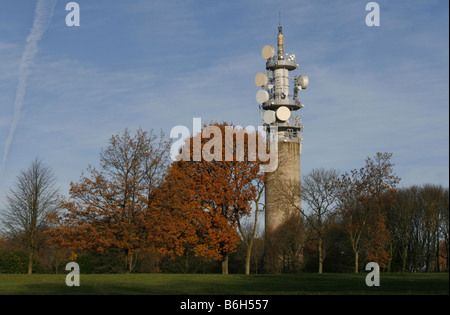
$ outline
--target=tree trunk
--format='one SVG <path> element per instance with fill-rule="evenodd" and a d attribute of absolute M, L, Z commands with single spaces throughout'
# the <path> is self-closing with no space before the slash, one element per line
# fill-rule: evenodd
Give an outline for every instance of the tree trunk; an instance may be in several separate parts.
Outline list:
<path fill-rule="evenodd" d="M 133 259 L 133 255 L 129 255 L 128 258 L 128 268 L 129 266 L 128 272 L 131 273 L 132 273 L 132 267 Z"/>
<path fill-rule="evenodd" d="M 402 267 L 402 272 L 406 272 L 407 255 L 407 248 L 405 245 L 404 250 L 403 256 Z"/>
<path fill-rule="evenodd" d="M 34 251 L 31 247 L 29 255 L 28 268 L 28 274 L 31 275 L 32 273 L 32 269 L 33 253 Z"/>
<path fill-rule="evenodd" d="M 439 239 L 437 236 L 436 247 L 436 253 L 435 257 L 436 261 L 435 266 L 435 270 L 436 272 L 440 272 L 440 264 L 439 257 L 440 259 L 439 254 L 440 256 L 439 247 Z"/>
<path fill-rule="evenodd" d="M 228 254 L 225 254 L 222 261 L 222 274 L 228 274 Z"/>
<path fill-rule="evenodd" d="M 36 222 L 33 218 L 32 222 L 33 226 L 31 229 L 30 237 L 30 241 L 29 250 L 30 250 L 28 262 L 28 274 L 31 275 L 32 273 L 33 259 L 35 247 L 35 229 L 34 224 L 35 226 Z"/>
<path fill-rule="evenodd" d="M 35 238 L 36 233 L 37 217 L 37 207 L 35 202 L 33 205 L 32 217 L 31 222 L 31 229 L 29 239 L 29 249 L 30 249 L 28 265 L 28 274 L 31 275 L 32 273 L 33 258 L 35 249 L 35 242 L 36 236 Z M 36 201 L 38 197 L 36 195 Z"/>
<path fill-rule="evenodd" d="M 318 251 L 319 257 L 319 264 L 318 273 L 321 274 L 322 274 L 323 270 L 323 251 L 322 246 L 323 248 L 323 242 L 321 237 L 319 237 Z"/>
<path fill-rule="evenodd" d="M 133 254 L 131 254 L 127 253 L 125 259 L 126 267 L 127 269 L 127 273 L 132 273 L 133 269 Z M 137 254 L 136 255 L 137 257 Z"/>
<path fill-rule="evenodd" d="M 186 253 L 185 268 L 185 274 L 187 274 L 189 269 L 189 258 L 188 251 L 186 248 Z"/>
<path fill-rule="evenodd" d="M 251 255 L 255 233 L 255 228 L 250 239 L 248 243 L 246 254 L 245 263 L 245 274 L 248 275 L 250 274 L 251 259 Z M 256 215 L 256 219 L 257 221 L 257 217 Z M 255 226 L 256 228 L 256 223 Z"/>
<path fill-rule="evenodd" d="M 388 261 L 387 272 L 391 272 L 391 265 L 393 253 L 393 248 L 392 241 L 389 241 L 389 256 Z"/>
<path fill-rule="evenodd" d="M 250 274 L 250 269 L 251 253 L 251 248 L 250 245 L 247 249 L 245 261 L 245 274 L 248 275 Z"/>
<path fill-rule="evenodd" d="M 264 191 L 264 186 L 259 189 L 257 199 L 256 197 L 255 204 L 255 219 L 252 232 L 249 238 L 248 239 L 242 229 L 240 222 L 238 222 L 238 228 L 240 233 L 244 240 L 244 242 L 247 247 L 246 255 L 245 260 L 245 274 L 248 275 L 250 274 L 251 258 L 253 244 L 256 233 L 256 231 L 258 224 L 259 202 L 261 196 L 263 191 Z"/>
<path fill-rule="evenodd" d="M 359 254 L 357 250 L 355 252 L 355 267 L 354 272 L 357 273 L 358 273 L 358 264 Z"/>
<path fill-rule="evenodd" d="M 449 261 L 450 260 L 449 257 L 450 259 L 449 255 L 450 257 L 449 253 L 450 255 L 449 249 L 449 245 L 448 245 L 449 243 L 447 239 L 446 254 L 446 271 L 449 271 Z"/>

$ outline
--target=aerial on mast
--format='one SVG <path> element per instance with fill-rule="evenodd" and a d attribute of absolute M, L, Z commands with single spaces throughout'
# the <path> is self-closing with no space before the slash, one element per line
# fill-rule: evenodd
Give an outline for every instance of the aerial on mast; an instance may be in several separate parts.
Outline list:
<path fill-rule="evenodd" d="M 263 112 L 264 121 L 266 128 L 270 130 L 269 126 L 276 126 L 278 137 L 284 142 L 302 142 L 302 126 L 300 117 L 291 115 L 303 107 L 299 98 L 300 91 L 308 87 L 309 80 L 307 76 L 303 75 L 290 77 L 288 73 L 299 68 L 299 64 L 294 54 L 285 53 L 284 36 L 281 21 L 281 12 L 280 10 L 277 40 L 277 52 L 273 46 L 267 45 L 263 47 L 262 55 L 266 62 L 266 67 L 267 73 L 258 73 L 255 77 L 255 84 L 261 88 L 256 95 L 256 100 Z M 293 85 L 289 85 L 292 80 Z"/>

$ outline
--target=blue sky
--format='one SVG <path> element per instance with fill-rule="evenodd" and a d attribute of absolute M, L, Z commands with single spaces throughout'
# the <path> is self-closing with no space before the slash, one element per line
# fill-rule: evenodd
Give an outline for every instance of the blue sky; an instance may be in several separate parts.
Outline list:
<path fill-rule="evenodd" d="M 303 174 L 316 167 L 334 168 L 345 171 L 363 166 L 365 158 L 379 152 L 392 152 L 396 174 L 402 178 L 400 186 L 428 183 L 449 186 L 449 3 L 443 0 L 399 1 L 380 1 L 381 26 L 369 28 L 365 23 L 367 1 L 353 0 L 276 1 L 256 0 L 209 1 L 203 0 L 132 0 L 128 1 L 80 0 L 81 27 L 69 27 L 65 24 L 67 0 L 57 0 L 55 6 L 42 7 L 41 17 L 49 22 L 33 50 L 26 46 L 33 25 L 37 0 L 0 0 L 0 157 L 4 157 L 12 125 L 21 78 L 26 80 L 21 89 L 24 93 L 15 130 L 0 175 L 0 202 L 21 170 L 27 168 L 35 157 L 43 159 L 55 172 L 62 193 L 67 193 L 70 181 L 76 181 L 89 164 L 96 165 L 101 148 L 106 146 L 110 137 L 128 128 L 163 129 L 168 137 L 172 127 L 183 124 L 192 130 L 192 119 L 199 116 L 203 122 L 226 121 L 243 126 L 259 126 L 261 121 L 255 95 L 258 90 L 254 83 L 254 75 L 265 70 L 265 62 L 260 55 L 263 45 L 276 45 L 277 26 L 281 9 L 286 51 L 299 57 L 300 69 L 294 73 L 309 75 L 310 86 L 299 95 L 305 106 L 300 112 L 305 126 L 301 168 Z M 25 50 L 34 55 L 25 68 L 21 67 Z"/>

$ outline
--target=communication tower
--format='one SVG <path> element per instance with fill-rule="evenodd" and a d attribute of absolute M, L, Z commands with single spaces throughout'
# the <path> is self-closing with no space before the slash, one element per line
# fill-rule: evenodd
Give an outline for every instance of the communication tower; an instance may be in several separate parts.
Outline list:
<path fill-rule="evenodd" d="M 301 122 L 301 116 L 295 115 L 298 110 L 304 107 L 299 98 L 299 92 L 307 88 L 309 83 L 309 76 L 302 75 L 290 77 L 290 72 L 299 69 L 299 64 L 295 55 L 286 53 L 284 42 L 283 29 L 280 21 L 277 38 L 277 51 L 273 46 L 267 45 L 262 48 L 262 56 L 266 61 L 266 73 L 258 73 L 255 77 L 255 85 L 261 88 L 256 95 L 256 100 L 260 105 L 260 109 L 267 136 L 267 143 L 276 139 L 278 148 L 278 168 L 273 172 L 269 173 L 265 191 L 265 266 L 266 272 L 279 273 L 282 267 L 280 250 L 282 245 L 280 242 L 283 232 L 293 212 L 300 208 L 300 159 L 302 143 L 302 136 L 303 126 Z M 291 92 L 290 87 L 291 81 L 293 87 Z"/>

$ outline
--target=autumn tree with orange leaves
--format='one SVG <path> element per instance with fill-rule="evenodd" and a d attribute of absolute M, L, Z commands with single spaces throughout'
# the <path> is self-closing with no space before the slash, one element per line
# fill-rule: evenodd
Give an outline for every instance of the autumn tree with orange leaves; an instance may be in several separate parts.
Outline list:
<path fill-rule="evenodd" d="M 70 199 L 61 201 L 62 211 L 50 215 L 51 229 L 49 233 L 57 243 L 75 250 L 104 252 L 113 249 L 123 250 L 128 272 L 132 272 L 139 254 L 143 251 L 158 251 L 166 254 L 181 255 L 188 246 L 199 256 L 222 261 L 223 273 L 228 273 L 228 255 L 235 251 L 240 239 L 237 228 L 240 219 L 251 212 L 251 204 L 255 199 L 264 177 L 260 170 L 260 162 L 258 158 L 257 143 L 264 143 L 258 134 L 224 123 L 205 126 L 202 133 L 189 139 L 182 152 L 184 157 L 167 167 L 170 148 L 170 142 L 152 132 L 148 133 L 140 129 L 134 137 L 128 130 L 111 138 L 108 147 L 100 153 L 100 168 L 89 167 L 78 183 L 71 183 Z"/>
<path fill-rule="evenodd" d="M 76 250 L 95 250 L 101 253 L 111 248 L 123 250 L 125 257 L 127 271 L 132 272 L 138 255 L 142 250 L 152 250 L 157 249 L 162 241 L 161 228 L 156 222 L 168 222 L 155 207 L 157 191 L 164 176 L 167 165 L 170 143 L 164 139 L 163 134 L 157 135 L 152 131 L 148 133 L 140 128 L 134 136 L 126 129 L 122 134 L 114 135 L 110 140 L 107 148 L 101 151 L 99 169 L 90 166 L 87 170 L 87 175 L 83 174 L 79 182 L 71 184 L 69 200 L 61 200 L 61 212 L 50 215 L 52 228 L 49 232 L 58 243 Z"/>
<path fill-rule="evenodd" d="M 262 143 L 262 137 L 255 132 L 248 132 L 227 123 L 215 123 L 204 127 L 201 133 L 188 139 L 177 161 L 173 163 L 169 169 L 167 180 L 172 182 L 171 187 L 176 190 L 180 188 L 183 192 L 182 196 L 178 195 L 185 208 L 184 216 L 191 222 L 189 233 L 193 241 L 193 249 L 196 254 L 207 258 L 222 261 L 222 273 L 228 274 L 228 260 L 229 254 L 235 251 L 240 239 L 237 229 L 239 221 L 242 217 L 250 214 L 252 203 L 258 195 L 258 188 L 264 179 L 264 175 L 259 171 L 261 162 L 257 155 L 258 145 Z"/>

